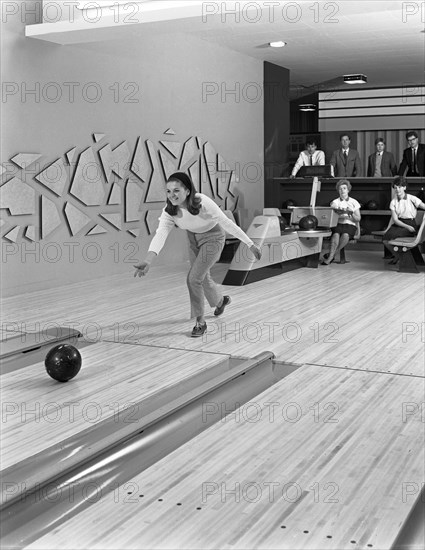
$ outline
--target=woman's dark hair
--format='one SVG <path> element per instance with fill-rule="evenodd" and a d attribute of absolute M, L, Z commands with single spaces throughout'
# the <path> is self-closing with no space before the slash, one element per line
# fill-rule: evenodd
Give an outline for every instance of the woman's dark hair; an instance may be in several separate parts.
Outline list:
<path fill-rule="evenodd" d="M 198 215 L 201 207 L 201 198 L 194 196 L 197 192 L 190 176 L 185 173 L 181 172 L 176 172 L 169 176 L 167 183 L 173 181 L 177 181 L 179 182 L 190 191 L 190 192 L 187 198 L 187 209 L 191 215 Z M 167 198 L 165 210 L 169 215 L 173 216 L 177 216 L 178 207 L 172 204 Z"/>
<path fill-rule="evenodd" d="M 346 179 L 342 179 L 338 181 L 336 185 L 336 189 L 339 193 L 339 190 L 340 186 L 345 185 L 347 186 L 348 190 L 349 193 L 352 189 L 351 183 Z"/>
<path fill-rule="evenodd" d="M 394 179 L 392 186 L 394 188 L 398 186 L 402 186 L 407 188 L 408 184 L 407 183 L 407 178 L 403 176 L 396 176 Z"/>

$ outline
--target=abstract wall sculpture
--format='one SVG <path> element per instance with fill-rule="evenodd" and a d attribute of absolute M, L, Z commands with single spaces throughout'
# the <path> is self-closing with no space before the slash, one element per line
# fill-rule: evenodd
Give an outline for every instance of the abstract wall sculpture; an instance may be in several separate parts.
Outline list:
<path fill-rule="evenodd" d="M 42 153 L 19 153 L 10 158 L 10 162 L 0 165 L 0 229 L 3 240 L 15 243 L 22 241 L 35 242 L 50 238 L 60 232 L 63 237 L 90 237 L 124 231 L 133 238 L 146 237 L 155 232 L 165 200 L 165 183 L 171 172 L 182 171 L 190 174 L 198 190 L 212 198 L 223 209 L 235 209 L 238 201 L 237 178 L 227 162 L 214 148 L 211 143 L 195 136 L 179 141 L 174 130 L 170 128 L 164 132 L 165 139 L 159 141 L 157 145 L 151 140 L 139 137 L 133 147 L 125 140 L 114 147 L 109 143 L 105 143 L 106 134 L 92 133 L 92 146 L 69 148 L 59 159 L 41 164 Z"/>
<path fill-rule="evenodd" d="M 41 212 L 40 216 L 41 220 L 41 238 L 43 239 L 47 237 L 57 228 L 61 226 L 61 219 L 57 207 L 53 201 L 43 195 L 41 198 Z"/>
<path fill-rule="evenodd" d="M 35 154 L 21 153 L 17 155 L 16 155 L 10 159 L 16 165 L 21 168 L 28 168 L 31 166 L 40 159 L 42 158 L 42 154 Z"/>
<path fill-rule="evenodd" d="M 68 179 L 67 173 L 63 159 L 59 159 L 35 177 L 35 179 L 44 185 L 52 191 L 58 196 L 62 195 Z"/>
<path fill-rule="evenodd" d="M 17 177 L 15 177 L 8 181 L 1 187 L 0 204 L 0 208 L 9 210 L 10 215 L 15 216 L 35 213 L 35 190 L 27 185 L 26 183 Z"/>

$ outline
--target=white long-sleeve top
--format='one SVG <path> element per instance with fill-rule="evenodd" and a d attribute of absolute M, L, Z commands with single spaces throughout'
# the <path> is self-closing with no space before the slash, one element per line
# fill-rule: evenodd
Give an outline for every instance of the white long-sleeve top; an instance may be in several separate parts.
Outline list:
<path fill-rule="evenodd" d="M 219 224 L 223 229 L 249 246 L 253 246 L 253 241 L 231 220 L 227 217 L 214 201 L 207 196 L 201 193 L 197 193 L 196 196 L 201 198 L 201 207 L 198 215 L 193 215 L 185 208 L 180 208 L 181 217 L 169 215 L 164 208 L 159 219 L 159 224 L 156 233 L 149 246 L 149 251 L 159 254 L 160 250 L 162 249 L 169 234 L 176 225 L 180 228 L 186 230 L 196 233 L 204 233 L 212 229 L 215 225 Z"/>
<path fill-rule="evenodd" d="M 323 151 L 317 150 L 313 153 L 312 158 L 312 164 L 310 161 L 310 156 L 307 150 L 301 152 L 296 162 L 291 174 L 294 177 L 302 166 L 317 165 L 325 165 L 325 155 Z"/>

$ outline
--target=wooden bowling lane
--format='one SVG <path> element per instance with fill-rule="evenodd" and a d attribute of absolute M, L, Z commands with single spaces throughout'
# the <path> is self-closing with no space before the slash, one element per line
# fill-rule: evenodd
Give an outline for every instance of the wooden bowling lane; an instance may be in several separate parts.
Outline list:
<path fill-rule="evenodd" d="M 422 402 L 425 381 L 407 376 L 304 366 L 207 430 L 71 519 L 27 547 L 32 549 L 67 548 L 114 549 L 118 548 L 157 549 L 336 549 L 389 549 L 420 496 L 424 475 L 424 439 Z"/>
<path fill-rule="evenodd" d="M 103 444 L 101 438 L 98 443 L 93 434 L 102 427 L 108 431 L 109 442 L 122 423 L 129 429 L 136 430 L 139 415 L 150 408 L 157 408 L 174 394 L 181 394 L 220 374 L 229 370 L 232 361 L 227 355 L 183 351 L 112 343 L 100 342 L 81 349 L 82 368 L 77 377 L 65 384 L 57 382 L 47 375 L 43 361 L 1 376 L 2 412 L 2 431 L 1 468 L 3 480 L 18 480 L 28 489 L 41 481 L 40 476 L 52 476 L 73 464 L 85 459 L 98 450 L 95 444 Z"/>
<path fill-rule="evenodd" d="M 261 350 L 271 350 L 280 360 L 298 363 L 308 363 L 374 371 L 424 376 L 424 339 L 425 323 L 424 312 L 425 294 L 422 274 L 400 274 L 384 263 L 381 251 L 350 250 L 346 253 L 350 263 L 343 265 L 320 266 L 316 269 L 303 268 L 242 287 L 223 287 L 224 293 L 231 295 L 232 301 L 221 318 L 214 317 L 212 309 L 206 307 L 208 331 L 204 338 L 192 339 L 189 335 L 194 322 L 189 319 L 189 305 L 186 284 L 187 264 L 170 267 L 154 266 L 146 278 L 134 279 L 130 268 L 128 274 L 110 276 L 104 279 L 82 283 L 77 288 L 73 285 L 49 292 L 29 293 L 27 301 L 21 296 L 4 299 L 4 320 L 17 329 L 26 323 L 27 330 L 52 323 L 79 329 L 87 340 L 125 341 L 140 344 L 253 357 Z M 216 281 L 222 280 L 230 264 L 217 264 L 212 271 Z M 26 304 L 40 304 L 30 311 Z M 94 308 L 92 296 L 97 297 Z"/>
<path fill-rule="evenodd" d="M 201 339 L 188 338 L 191 322 L 180 315 L 186 310 L 186 290 L 182 287 L 183 303 L 180 298 L 171 312 L 168 304 L 156 296 L 152 297 L 148 293 L 142 298 L 148 313 L 145 319 L 138 319 L 127 311 L 136 328 L 134 336 L 124 332 L 120 335 L 126 341 L 135 341 L 160 346 L 170 345 L 187 349 L 219 352 L 223 351 L 248 357 L 255 355 L 258 349 L 269 349 L 281 360 L 299 363 L 308 363 L 374 371 L 424 376 L 424 338 L 425 324 L 424 311 L 425 295 L 422 277 L 399 280 L 400 274 L 383 269 L 382 252 L 349 251 L 350 264 L 298 270 L 242 287 L 223 287 L 224 294 L 231 294 L 232 302 L 222 317 L 216 319 L 207 308 L 208 333 Z M 222 264 L 216 266 L 215 276 L 218 281 L 226 268 Z M 103 338 L 112 340 L 117 335 L 106 331 Z M 180 273 L 181 283 L 184 285 L 184 274 Z"/>

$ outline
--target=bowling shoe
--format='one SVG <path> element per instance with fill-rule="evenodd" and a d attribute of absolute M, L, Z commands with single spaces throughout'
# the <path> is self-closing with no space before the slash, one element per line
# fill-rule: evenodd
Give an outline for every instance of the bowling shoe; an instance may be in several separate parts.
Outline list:
<path fill-rule="evenodd" d="M 200 337 L 205 333 L 207 329 L 207 325 L 205 321 L 204 323 L 197 323 L 193 329 L 191 335 L 191 337 Z"/>
<path fill-rule="evenodd" d="M 222 305 L 215 308 L 214 314 L 215 316 L 219 316 L 223 313 L 226 306 L 231 303 L 231 299 L 230 296 L 224 296 L 223 299 Z"/>

